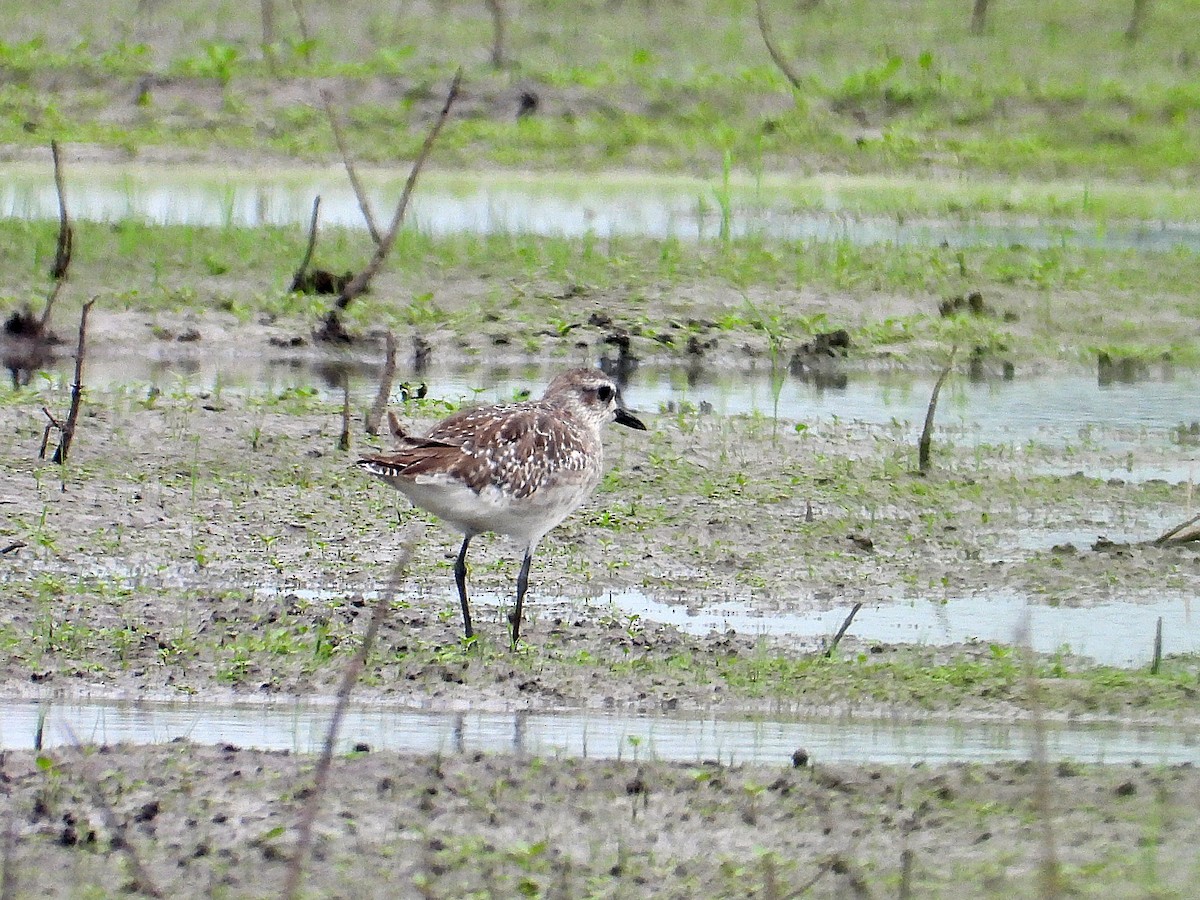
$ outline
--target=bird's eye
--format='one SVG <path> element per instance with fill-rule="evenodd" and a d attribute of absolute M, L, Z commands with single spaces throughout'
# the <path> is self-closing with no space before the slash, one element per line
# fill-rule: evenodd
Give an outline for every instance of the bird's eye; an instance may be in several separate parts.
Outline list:
<path fill-rule="evenodd" d="M 609 385 L 602 385 L 597 390 L 598 399 L 602 402 L 607 403 L 614 397 L 614 389 Z"/>

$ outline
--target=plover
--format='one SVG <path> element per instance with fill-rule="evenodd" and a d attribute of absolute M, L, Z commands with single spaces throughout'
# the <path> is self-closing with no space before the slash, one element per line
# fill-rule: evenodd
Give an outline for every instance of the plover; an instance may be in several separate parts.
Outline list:
<path fill-rule="evenodd" d="M 393 452 L 361 458 L 357 464 L 403 493 L 416 506 L 429 511 L 465 535 L 454 568 L 466 638 L 473 636 L 466 584 L 466 554 L 472 537 L 490 531 L 514 538 L 524 550 L 510 622 L 512 646 L 518 643 L 522 612 L 532 555 L 541 539 L 583 503 L 601 480 L 603 460 L 601 429 L 609 421 L 642 431 L 646 425 L 622 406 L 617 385 L 600 369 L 578 368 L 555 376 L 540 400 L 465 409 L 440 422 L 422 438 L 406 433 L 392 415 L 388 415 L 398 446 Z"/>

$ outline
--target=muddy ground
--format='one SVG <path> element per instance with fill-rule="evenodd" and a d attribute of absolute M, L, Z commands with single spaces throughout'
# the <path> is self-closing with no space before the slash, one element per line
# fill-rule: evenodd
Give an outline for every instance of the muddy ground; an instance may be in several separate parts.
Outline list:
<path fill-rule="evenodd" d="M 770 614 L 992 590 L 1016 591 L 1040 601 L 1084 606 L 1195 591 L 1200 562 L 1188 548 L 1158 548 L 1134 539 L 1063 546 L 1050 537 L 1066 528 L 1152 537 L 1185 514 L 1186 486 L 1040 474 L 1057 452 L 1037 445 L 939 446 L 932 475 L 914 476 L 915 453 L 904 429 L 840 422 L 820 424 L 642 409 L 651 431 L 609 430 L 608 475 L 596 498 L 547 539 L 535 561 L 524 647 L 508 651 L 502 614 L 517 564 L 503 540 L 477 540 L 471 559 L 480 641 L 463 646 L 450 569 L 458 539 L 352 466 L 356 451 L 382 445 L 359 426 L 370 397 L 354 397 L 352 451 L 338 450 L 342 406 L 335 396 L 275 387 L 190 385 L 184 378 L 153 389 L 142 382 L 89 392 L 68 466 L 37 460 L 47 408 L 66 411 L 67 386 L 38 381 L 0 403 L 0 427 L 12 448 L 0 487 L 0 544 L 24 544 L 0 557 L 0 685 L 7 698 L 256 699 L 330 697 L 405 536 L 418 539 L 416 558 L 354 695 L 358 701 L 441 708 L 624 709 L 730 715 L 824 712 L 961 719 L 1030 717 L 1037 701 L 1051 717 L 1194 723 L 1200 711 L 1192 662 L 1177 662 L 1172 679 L 1128 686 L 1066 655 L 1053 661 L 1055 678 L 1031 678 L 1019 665 L 996 671 L 997 649 L 986 645 L 905 648 L 846 641 L 838 650 L 845 667 L 815 665 L 821 647 L 730 632 L 695 636 L 641 619 L 607 597 L 634 588 L 685 607 L 733 597 Z M 1053 842 L 1069 884 L 1118 896 L 1184 896 L 1197 879 L 1193 809 L 1199 784 L 1192 768 L 1059 767 L 1040 802 L 1032 765 L 788 769 L 482 756 L 427 758 L 363 753 L 337 763 L 308 884 L 313 895 L 366 896 L 792 896 L 810 884 L 814 896 L 892 895 L 906 876 L 913 895 L 1039 893 L 1038 861 Z M 18 895 L 100 896 L 130 885 L 131 872 L 89 786 L 99 787 L 156 885 L 171 895 L 264 896 L 281 885 L 311 758 L 181 745 L 97 751 L 83 763 L 70 751 L 5 756 L 2 788 L 12 830 L 4 856 Z M 155 329 L 195 326 L 209 341 L 215 322 L 155 319 L 108 332 L 161 349 Z M 222 336 L 248 355 L 284 353 L 261 330 Z M 447 410 L 430 399 L 397 407 L 420 428 Z M 948 666 L 982 673 L 955 684 L 914 680 Z M 1105 460 L 1100 445 L 1078 447 L 1080 469 Z M 99 340 L 97 358 L 122 344 Z"/>
<path fill-rule="evenodd" d="M 305 897 L 707 897 L 1050 896 L 1053 889 L 1117 897 L 1188 896 L 1195 883 L 1199 776 L 1195 768 L 1086 767 L 1062 763 L 1044 774 L 1029 763 L 904 768 L 823 766 L 791 768 L 524 758 L 503 755 L 423 756 L 362 752 L 337 760 L 316 823 L 315 854 L 303 883 Z M 149 748 L 118 746 L 85 753 L 8 753 L 0 766 L 11 824 L 5 859 L 7 896 L 91 897 L 155 888 L 165 896 L 262 897 L 280 893 L 295 848 L 294 825 L 308 794 L 313 760 L 302 756 L 179 743 Z M 1047 887 L 1045 874 L 1057 870 L 1058 888 Z"/>

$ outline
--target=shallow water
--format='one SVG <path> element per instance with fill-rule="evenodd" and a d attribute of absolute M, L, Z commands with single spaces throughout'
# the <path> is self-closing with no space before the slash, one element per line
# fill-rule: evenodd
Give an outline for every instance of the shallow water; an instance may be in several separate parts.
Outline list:
<path fill-rule="evenodd" d="M 732 720 L 664 715 L 623 715 L 598 713 L 436 712 L 354 705 L 348 709 L 336 748 L 343 753 L 364 742 L 372 749 L 417 753 L 512 752 L 534 756 L 554 756 L 790 765 L 793 752 L 803 747 L 815 762 L 899 764 L 1028 759 L 1033 755 L 1034 734 L 1029 726 L 1006 723 L 943 724 L 855 718 L 821 719 Z M 195 702 L 177 703 L 39 704 L 26 702 L 0 704 L 0 749 L 33 749 L 40 710 L 45 709 L 44 747 L 86 743 L 163 743 L 179 737 L 203 744 L 231 744 L 243 748 L 313 753 L 323 746 L 332 709 L 300 703 L 241 706 Z M 1050 724 L 1043 729 L 1047 758 L 1101 763 L 1175 763 L 1200 761 L 1200 746 L 1190 732 L 1169 727 L 1139 728 Z"/>
<path fill-rule="evenodd" d="M 862 606 L 848 632 L 860 641 L 938 646 L 974 641 L 1000 645 L 1026 645 L 1038 653 L 1070 652 L 1106 665 L 1131 668 L 1150 664 L 1157 620 L 1163 618 L 1163 654 L 1200 653 L 1200 611 L 1190 596 L 1181 595 L 1147 604 L 1115 603 L 1073 607 L 1030 604 L 1021 596 L 1005 590 L 947 599 L 894 600 Z M 638 614 L 648 620 L 670 624 L 695 635 L 732 629 L 740 633 L 827 640 L 836 633 L 854 604 L 829 610 L 802 613 L 763 611 L 744 603 L 671 604 L 638 592 L 624 592 L 611 597 L 616 607 L 626 614 Z"/>
<path fill-rule="evenodd" d="M 718 237 L 721 221 L 713 185 L 696 182 L 611 182 L 480 178 L 444 178 L 426 176 L 409 209 L 408 224 L 432 235 L 501 233 L 575 237 L 637 236 L 699 240 Z M 364 217 L 341 169 L 230 174 L 195 168 L 170 169 L 134 166 L 73 166 L 66 191 L 73 218 L 98 221 L 141 220 L 153 223 L 216 226 L 308 225 L 314 196 L 321 195 L 321 221 L 326 224 L 364 229 Z M 843 214 L 831 200 L 825 210 L 800 210 L 778 198 L 773 190 L 741 190 L 733 202 L 729 234 L 783 239 L 928 246 L 1067 246 L 1164 251 L 1179 247 L 1200 248 L 1200 227 L 1151 223 L 1132 226 L 1054 225 L 1024 222 L 970 222 L 868 218 Z M 12 167 L 0 173 L 0 216 L 30 219 L 58 218 L 58 198 L 49 170 Z M 362 174 L 373 210 L 391 210 L 400 189 L 400 181 L 367 173 Z"/>
<path fill-rule="evenodd" d="M 1182 444 L 1179 432 L 1200 418 L 1200 374 L 1162 369 L 1138 381 L 1102 384 L 1094 374 L 1077 372 L 977 380 L 953 378 L 942 391 L 937 413 L 935 437 L 962 446 L 1033 444 L 1055 450 L 1087 448 L 1105 451 L 1108 462 L 1086 463 L 1069 452 L 1048 453 L 1034 462 L 1036 471 L 1130 480 L 1160 479 L 1191 484 L 1200 473 L 1200 438 L 1190 434 Z M 689 373 L 683 368 L 644 367 L 633 373 L 624 392 L 627 404 L 645 411 L 686 408 L 715 415 L 758 414 L 806 424 L 842 422 L 894 427 L 896 439 L 916 445 L 935 378 L 902 373 L 878 374 L 849 370 L 833 385 L 786 374 L 775 381 L 767 371 Z M 307 361 L 266 355 L 253 359 L 202 356 L 166 359 L 107 357 L 98 351 L 88 357 L 88 379 L 91 386 L 143 390 L 152 386 L 166 393 L 236 392 L 267 396 L 291 389 L 314 390 L 327 399 L 340 398 L 342 372 L 348 376 L 353 400 L 370 403 L 378 389 L 378 366 L 369 360 Z M 458 402 L 509 402 L 518 390 L 538 390 L 551 378 L 552 371 L 534 366 L 523 368 L 460 370 L 435 367 L 420 376 L 401 370 L 396 381 L 428 385 L 430 396 Z M 72 359 L 57 360 L 54 377 L 65 390 L 73 373 Z"/>

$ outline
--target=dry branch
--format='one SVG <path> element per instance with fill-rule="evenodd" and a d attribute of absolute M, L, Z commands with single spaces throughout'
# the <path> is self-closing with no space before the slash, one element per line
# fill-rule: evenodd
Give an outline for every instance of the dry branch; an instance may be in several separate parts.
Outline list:
<path fill-rule="evenodd" d="M 345 285 L 335 304 L 335 308 L 328 313 L 321 328 L 316 334 L 317 339 L 325 341 L 347 341 L 348 337 L 341 323 L 338 312 L 347 308 L 353 300 L 368 290 L 371 281 L 381 268 L 391 250 L 403 220 L 420 172 L 449 114 L 451 108 L 458 95 L 463 74 L 461 66 L 455 75 L 440 113 L 429 132 L 414 163 L 404 187 L 388 231 L 384 236 L 367 266 Z"/>
<path fill-rule="evenodd" d="M 1136 43 L 1139 39 L 1143 31 L 1149 8 L 1150 0 L 1133 0 L 1131 17 L 1124 35 L 1126 41 L 1131 44 Z"/>
<path fill-rule="evenodd" d="M 370 205 L 359 179 L 342 130 L 340 121 L 335 110 L 331 93 L 325 87 L 321 87 L 318 92 L 337 147 L 347 173 L 350 183 L 365 219 L 372 240 L 378 246 L 381 239 Z M 299 0 L 292 0 L 292 4 L 303 39 L 307 44 L 311 39 L 307 23 Z"/>
<path fill-rule="evenodd" d="M 501 0 L 484 0 L 491 16 L 493 27 L 493 40 L 491 52 L 491 64 L 494 69 L 501 69 L 505 64 L 504 46 L 505 42 L 505 16 Z"/>
<path fill-rule="evenodd" d="M 988 6 L 988 0 L 974 0 L 970 28 L 971 33 L 977 35 L 983 33 L 986 27 L 986 22 Z"/>
<path fill-rule="evenodd" d="M 796 90 L 800 90 L 801 86 L 800 78 L 779 50 L 774 40 L 773 31 L 767 18 L 764 7 L 764 0 L 756 0 L 756 13 L 759 29 L 769 54 L 776 65 Z"/>
<path fill-rule="evenodd" d="M 351 426 L 351 400 L 349 371 L 345 369 L 342 373 L 343 403 L 342 414 L 342 428 L 338 444 L 339 451 L 348 452 L 352 447 Z"/>
<path fill-rule="evenodd" d="M 936 381 L 932 391 L 922 431 L 918 445 L 918 470 L 922 475 L 928 471 L 930 463 L 930 448 L 934 421 L 938 399 L 942 386 L 952 370 L 957 349 L 957 344 L 951 348 L 950 358 Z"/>
<path fill-rule="evenodd" d="M 53 463 L 62 464 L 66 462 L 78 419 L 83 390 L 82 377 L 86 346 L 86 327 L 88 315 L 96 300 L 94 298 L 83 305 L 81 315 L 75 369 L 70 408 L 65 424 L 58 421 L 43 407 L 49 422 L 45 431 L 39 457 L 44 459 L 50 428 L 55 427 L 60 431 L 60 442 L 52 459 Z"/>
<path fill-rule="evenodd" d="M 313 828 L 327 785 L 334 749 L 351 694 L 364 667 L 375 640 L 403 579 L 415 548 L 416 537 L 410 537 L 405 540 L 385 588 L 376 602 L 369 624 L 358 649 L 345 670 L 338 692 L 322 752 L 314 769 L 312 786 L 297 823 L 297 846 L 288 866 L 287 879 L 282 896 L 286 900 L 294 900 L 298 893 L 301 879 L 311 850 Z"/>
<path fill-rule="evenodd" d="M 315 248 L 317 233 L 321 198 L 318 194 L 314 199 L 310 221 L 310 225 L 306 249 L 299 266 L 294 274 L 290 290 L 294 292 L 301 290 L 305 282 L 308 267 L 311 261 Z"/>
<path fill-rule="evenodd" d="M 57 141 L 51 141 L 51 148 L 54 167 L 54 176 L 59 206 L 59 230 L 54 263 L 50 274 L 55 284 L 48 296 L 40 320 L 39 332 L 44 333 L 49 321 L 53 307 L 66 280 L 72 256 L 73 240 L 73 231 L 67 210 L 62 160 Z"/>
<path fill-rule="evenodd" d="M 384 413 L 391 391 L 396 369 L 397 344 L 394 333 L 389 329 L 386 335 L 386 354 L 381 374 L 379 388 L 374 402 L 368 414 L 365 426 L 366 432 L 371 435 L 378 435 Z"/>
<path fill-rule="evenodd" d="M 862 602 L 856 602 L 823 655 L 831 658 L 840 641 L 844 636 L 850 627 L 855 617 L 862 607 Z"/>
<path fill-rule="evenodd" d="M 1200 515 L 1196 515 L 1163 533 L 1152 542 L 1156 545 L 1186 543 L 1200 540 Z"/>

